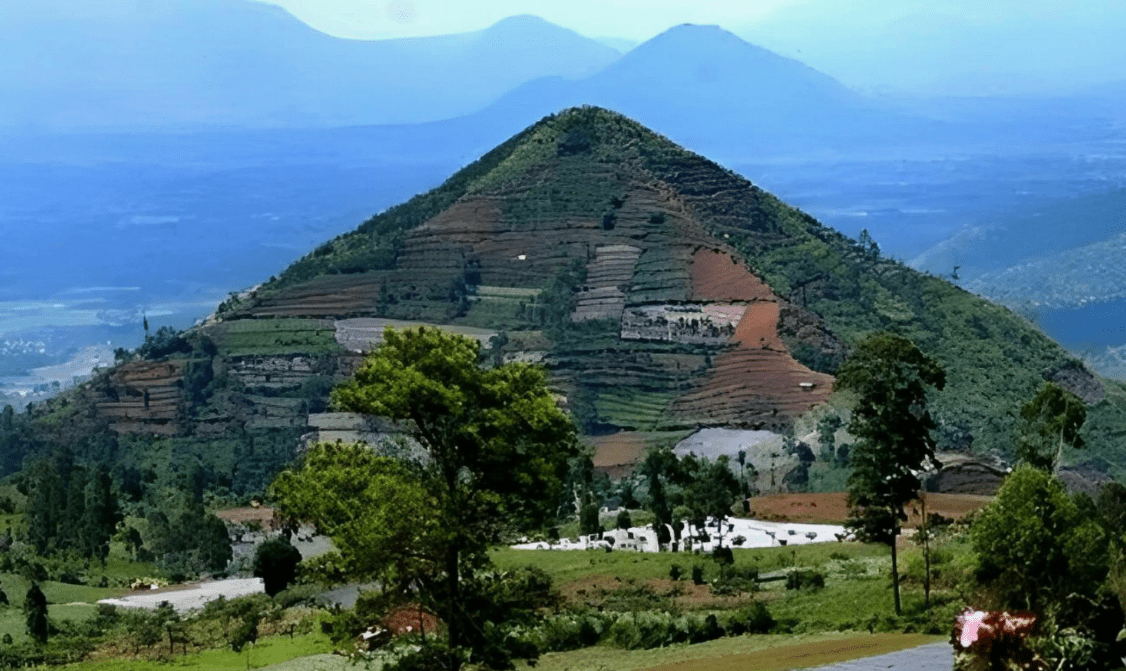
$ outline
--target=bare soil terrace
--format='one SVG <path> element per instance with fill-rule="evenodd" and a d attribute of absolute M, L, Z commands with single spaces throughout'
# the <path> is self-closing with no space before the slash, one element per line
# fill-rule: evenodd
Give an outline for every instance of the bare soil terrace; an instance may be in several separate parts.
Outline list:
<path fill-rule="evenodd" d="M 833 493 L 778 494 L 755 497 L 751 502 L 753 517 L 759 519 L 800 523 L 841 524 L 848 520 L 847 494 L 843 492 Z M 966 494 L 927 493 L 926 508 L 928 514 L 937 514 L 957 520 L 985 506 L 993 497 Z M 909 519 L 905 526 L 909 528 L 917 527 L 922 519 L 922 506 L 920 502 L 914 502 L 906 507 Z"/>

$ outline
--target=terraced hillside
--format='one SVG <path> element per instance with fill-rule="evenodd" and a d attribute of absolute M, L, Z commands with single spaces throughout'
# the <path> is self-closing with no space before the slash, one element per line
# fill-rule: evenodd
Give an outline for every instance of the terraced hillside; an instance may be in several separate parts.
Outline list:
<path fill-rule="evenodd" d="M 187 336 L 188 345 L 160 359 L 185 360 L 175 422 L 160 429 L 181 451 L 202 440 L 213 447 L 234 444 L 235 458 L 214 460 L 219 471 L 245 459 L 264 468 L 319 431 L 366 432 L 362 426 L 324 425 L 325 398 L 332 382 L 348 374 L 386 325 L 431 323 L 479 338 L 491 360 L 542 361 L 580 425 L 605 451 L 603 465 L 621 472 L 645 446 L 707 426 L 786 431 L 797 417 L 826 400 L 832 389 L 832 374 L 854 341 L 876 328 L 903 333 L 947 367 L 947 389 L 933 399 L 942 448 L 1008 454 L 1018 408 L 1048 376 L 1068 381 L 1091 400 L 1087 453 L 1069 457 L 1105 471 L 1126 473 L 1126 388 L 1101 381 L 1069 361 L 1064 351 L 1018 316 L 940 280 L 881 257 L 877 247 L 847 239 L 732 173 L 613 112 L 585 107 L 545 118 L 459 172 L 440 187 L 369 219 L 354 231 L 323 244 L 277 277 L 223 304 L 212 321 Z M 101 413 L 116 432 L 136 436 L 158 420 L 137 416 L 133 400 L 127 422 Z"/>

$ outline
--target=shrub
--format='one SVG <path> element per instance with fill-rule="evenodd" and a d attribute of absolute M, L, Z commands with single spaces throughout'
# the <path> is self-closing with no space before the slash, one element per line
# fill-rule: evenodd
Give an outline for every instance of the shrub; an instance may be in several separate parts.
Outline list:
<path fill-rule="evenodd" d="M 612 617 L 595 613 L 561 615 L 547 618 L 527 635 L 527 639 L 542 652 L 562 652 L 596 645 L 612 623 Z"/>
<path fill-rule="evenodd" d="M 712 559 L 721 564 L 730 565 L 734 563 L 734 557 L 732 547 L 718 547 L 712 550 Z"/>
<path fill-rule="evenodd" d="M 816 590 L 824 588 L 825 584 L 824 575 L 819 572 L 811 570 L 800 570 L 798 571 L 793 571 L 787 576 L 786 587 L 789 590 L 807 589 L 812 590 Z"/>
<path fill-rule="evenodd" d="M 679 581 L 683 575 L 683 570 L 679 565 L 674 563 L 670 565 L 669 574 L 670 579 L 674 581 Z"/>
<path fill-rule="evenodd" d="M 702 565 L 694 565 L 691 572 L 693 584 L 696 585 L 700 585 L 704 584 L 703 569 Z"/>
<path fill-rule="evenodd" d="M 721 565 L 719 577 L 712 582 L 712 593 L 718 595 L 730 595 L 757 591 L 757 585 L 758 571 L 757 567 L 737 567 L 733 565 Z"/>
<path fill-rule="evenodd" d="M 662 612 L 643 611 L 621 614 L 607 632 L 608 640 L 615 646 L 630 650 L 647 649 L 680 643 L 697 643 L 721 637 L 725 632 L 714 615 L 703 617 L 699 615 L 673 615 Z"/>
<path fill-rule="evenodd" d="M 728 618 L 726 627 L 728 635 L 763 634 L 772 630 L 777 623 L 764 603 L 756 601 L 748 606 L 737 611 Z"/>

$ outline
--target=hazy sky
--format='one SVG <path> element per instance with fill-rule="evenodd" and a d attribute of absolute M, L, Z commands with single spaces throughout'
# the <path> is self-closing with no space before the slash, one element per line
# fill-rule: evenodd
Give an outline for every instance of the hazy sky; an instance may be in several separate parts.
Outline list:
<path fill-rule="evenodd" d="M 801 0 L 353 0 L 271 0 L 272 4 L 282 6 L 300 19 L 324 32 L 343 37 L 376 38 L 419 36 L 463 32 L 484 28 L 506 17 L 521 14 L 532 14 L 591 37 L 619 37 L 643 41 L 679 23 L 714 23 L 731 27 L 759 19 L 775 8 L 801 2 Z"/>
<path fill-rule="evenodd" d="M 802 61 L 857 88 L 930 94 L 998 94 L 1062 92 L 1126 78 L 1126 0 L 263 0 L 281 6 L 319 30 L 336 36 L 373 39 L 435 35 L 480 30 L 510 15 L 533 14 L 592 38 L 614 37 L 641 42 L 679 23 L 718 24 L 757 44 Z"/>

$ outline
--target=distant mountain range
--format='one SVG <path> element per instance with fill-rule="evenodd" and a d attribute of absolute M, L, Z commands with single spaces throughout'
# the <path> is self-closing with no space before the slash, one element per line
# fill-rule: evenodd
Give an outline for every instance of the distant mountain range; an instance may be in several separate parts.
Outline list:
<path fill-rule="evenodd" d="M 286 127 L 413 123 L 456 117 L 476 110 L 520 84 L 543 76 L 580 77 L 601 69 L 621 56 L 617 50 L 532 16 L 517 16 L 482 31 L 428 38 L 369 41 L 339 39 L 318 32 L 277 7 L 247 0 L 154 0 L 142 3 L 106 3 L 101 12 L 82 11 L 75 0 L 47 0 L 34 3 L 5 3 L 0 9 L 0 52 L 5 63 L 19 67 L 0 67 L 0 125 L 40 131 L 104 129 L 159 130 L 205 126 Z"/>
<path fill-rule="evenodd" d="M 1122 346 L 1126 341 L 1126 188 L 1058 201 L 996 217 L 967 227 L 912 260 L 913 267 L 944 275 L 956 275 L 958 283 L 967 289 L 1023 313 L 1071 348 L 1095 354 L 1091 364 L 1106 375 L 1122 376 Z"/>

